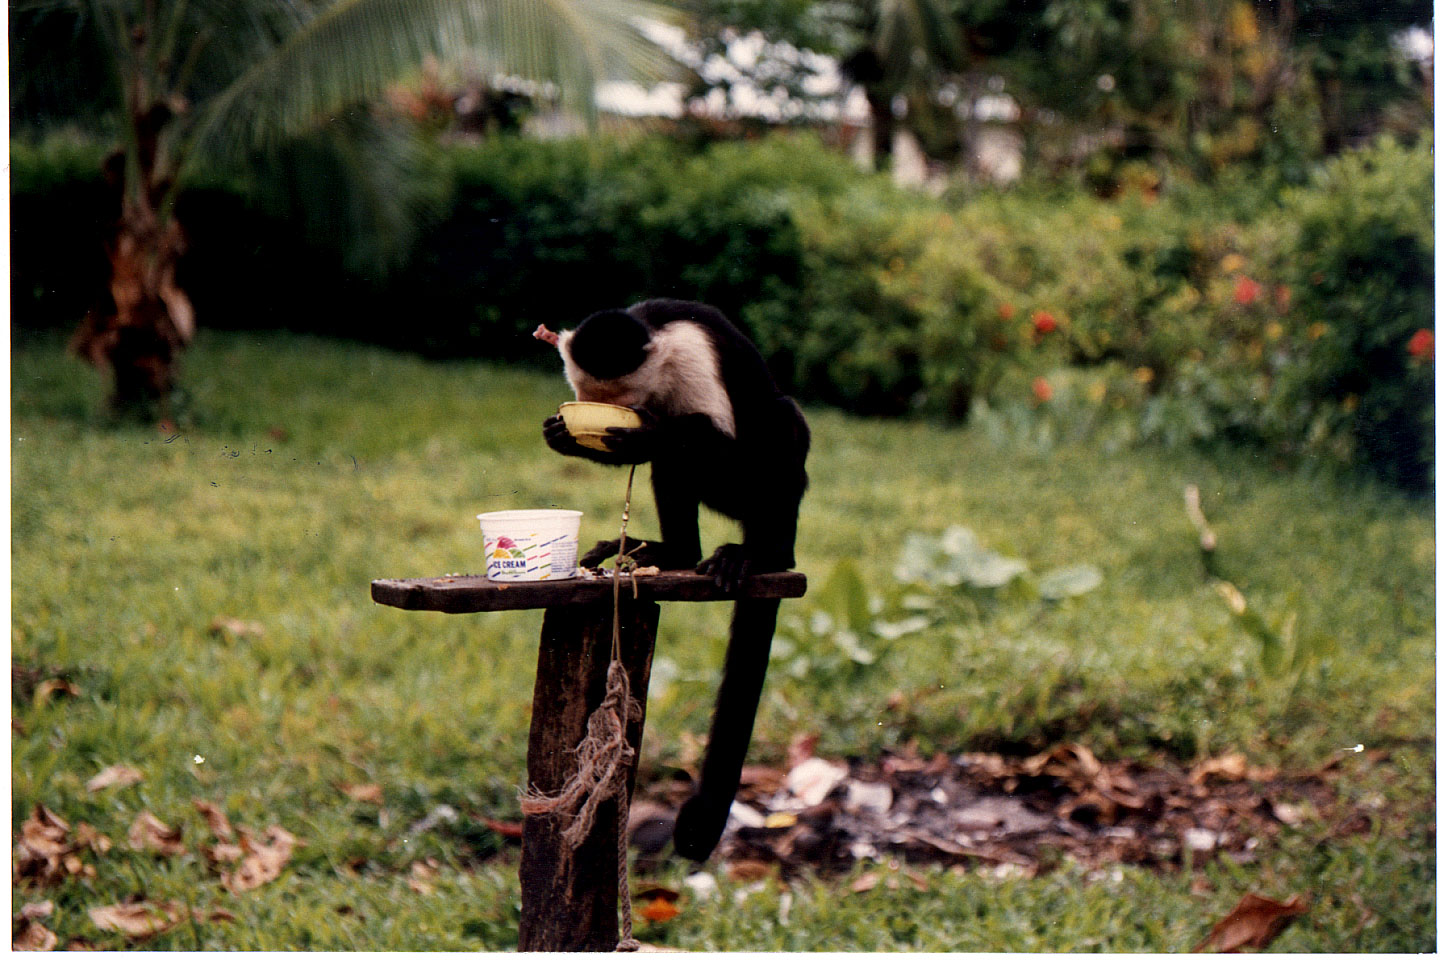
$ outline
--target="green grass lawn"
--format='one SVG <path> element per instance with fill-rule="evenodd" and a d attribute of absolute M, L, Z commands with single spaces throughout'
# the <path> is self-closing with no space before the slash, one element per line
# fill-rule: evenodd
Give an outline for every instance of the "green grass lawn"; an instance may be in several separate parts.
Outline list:
<path fill-rule="evenodd" d="M 538 424 L 567 395 L 563 377 L 470 364 L 441 364 L 312 338 L 205 333 L 185 361 L 186 410 L 177 434 L 104 422 L 101 380 L 50 342 L 18 343 L 12 356 L 12 829 L 38 804 L 112 838 L 110 852 L 81 857 L 95 872 L 15 894 L 14 905 L 50 898 L 57 935 L 119 949 L 129 942 L 95 927 L 86 911 L 132 896 L 233 913 L 235 920 L 186 923 L 143 944 L 160 949 L 511 949 L 518 936 L 517 850 L 483 822 L 517 819 L 540 612 L 461 617 L 403 612 L 370 603 L 369 580 L 481 570 L 478 511 L 555 505 L 585 510 L 581 542 L 616 535 L 624 474 L 550 454 Z M 924 885 L 853 895 L 847 879 L 776 884 L 743 899 L 721 870 L 718 898 L 682 901 L 673 921 L 638 925 L 640 939 L 688 949 L 802 950 L 1169 951 L 1189 949 L 1248 889 L 1278 899 L 1301 893 L 1311 906 L 1275 944 L 1285 951 L 1435 951 L 1435 546 L 1433 505 L 1318 470 L 1278 472 L 1263 454 L 1029 448 L 935 425 L 859 420 L 819 409 L 809 413 L 815 439 L 798 552 L 812 595 L 788 603 L 751 757 L 781 763 L 792 736 L 818 732 L 820 755 L 873 757 L 886 749 L 1036 751 L 1056 742 L 1083 742 L 1101 758 L 1175 764 L 1237 750 L 1256 762 L 1300 771 L 1340 757 L 1342 810 L 1304 820 L 1244 866 L 1225 859 L 1167 873 L 1125 868 L 1099 877 L 1067 864 L 1030 880 L 929 869 Z M 726 605 L 672 604 L 662 619 L 641 780 L 667 777 L 704 733 L 723 651 Z M 1084 561 L 1104 575 L 1098 589 L 1060 602 L 1040 600 L 1028 576 L 1000 591 L 933 591 L 898 584 L 892 572 L 907 533 L 936 534 L 957 523 L 1038 573 Z M 199 849 L 210 840 L 194 799 L 217 802 L 238 827 L 282 826 L 304 842 L 276 881 L 232 895 Z M 1310 660 L 1272 663 L 1206 578 L 1181 495 L 1195 482 L 1219 539 L 1217 563 L 1262 621 Z M 826 583 L 853 566 L 878 621 L 897 622 L 929 603 L 926 625 L 892 639 L 862 630 L 863 657 L 820 621 L 841 618 L 849 598 Z M 129 825 L 145 809 L 184 831 L 185 855 L 160 857 L 127 847 Z M 89 792 L 85 782 L 114 763 L 141 770 L 140 784 Z M 411 827 L 446 803 L 460 816 L 426 832 Z M 711 517 L 701 529 L 707 545 L 734 538 L 729 524 Z M 380 784 L 382 806 L 346 795 L 347 784 Z M 632 531 L 654 531 L 648 494 L 637 502 Z M 1363 808 L 1370 828 L 1336 835 L 1337 822 Z M 260 629 L 211 630 L 218 617 L 250 622 Z M 675 863 L 658 880 L 677 887 L 686 870 Z M 439 866 L 420 883 L 411 867 L 429 859 Z"/>

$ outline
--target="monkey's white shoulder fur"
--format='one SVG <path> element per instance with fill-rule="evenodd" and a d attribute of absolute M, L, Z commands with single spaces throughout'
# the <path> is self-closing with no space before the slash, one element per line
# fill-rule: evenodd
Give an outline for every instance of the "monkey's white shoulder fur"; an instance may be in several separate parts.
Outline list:
<path fill-rule="evenodd" d="M 635 371 L 604 385 L 605 389 L 570 359 L 569 344 L 573 331 L 562 331 L 557 345 L 563 358 L 566 376 L 578 398 L 599 398 L 602 393 L 654 408 L 656 412 L 677 415 L 700 413 L 707 416 L 719 431 L 732 438 L 736 435 L 733 409 L 719 369 L 719 357 L 709 334 L 699 324 L 678 320 L 665 325 L 655 332 L 647 348 L 648 357 Z"/>

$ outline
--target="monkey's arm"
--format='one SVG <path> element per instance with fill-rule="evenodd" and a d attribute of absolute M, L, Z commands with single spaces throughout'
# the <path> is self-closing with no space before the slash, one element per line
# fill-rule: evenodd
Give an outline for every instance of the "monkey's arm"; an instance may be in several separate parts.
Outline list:
<path fill-rule="evenodd" d="M 642 566 L 657 566 L 664 570 L 686 570 L 694 568 L 700 557 L 698 502 L 690 480 L 671 458 L 661 458 L 652 463 L 652 488 L 660 527 L 661 541 L 649 540 L 643 543 L 637 538 L 631 538 L 627 552 Z M 605 540 L 597 543 L 581 560 L 581 566 L 593 568 L 619 552 L 619 540 Z"/>

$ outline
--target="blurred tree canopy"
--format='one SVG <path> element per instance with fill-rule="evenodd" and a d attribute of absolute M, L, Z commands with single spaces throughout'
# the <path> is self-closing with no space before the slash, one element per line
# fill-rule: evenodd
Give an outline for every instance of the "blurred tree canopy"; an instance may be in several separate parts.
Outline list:
<path fill-rule="evenodd" d="M 1098 187 L 1112 187 L 1124 159 L 1153 158 L 1205 177 L 1238 161 L 1274 168 L 1286 182 L 1297 182 L 1313 159 L 1368 138 L 1383 128 L 1408 135 L 1430 127 L 1431 77 L 1422 65 L 1404 56 L 1396 41 L 1401 30 L 1430 24 L 1433 8 L 1416 0 L 1135 0 L 797 0 L 695 0 L 704 37 L 726 30 L 761 31 L 768 39 L 831 54 L 865 93 L 876 121 L 876 156 L 887 156 L 893 103 L 930 155 L 942 157 L 964 134 L 964 103 L 982 94 L 1003 92 L 1016 100 L 1032 158 L 1051 170 L 1085 162 Z"/>
<path fill-rule="evenodd" d="M 90 310 L 74 340 L 79 354 L 115 375 L 114 405 L 143 410 L 166 400 L 173 386 L 174 359 L 194 334 L 194 310 L 175 273 L 187 240 L 174 210 L 183 170 L 200 156 L 214 169 L 242 168 L 327 119 L 340 135 L 374 132 L 364 113 L 346 116 L 347 109 L 378 99 L 388 86 L 430 58 L 470 60 L 482 70 L 547 85 L 582 115 L 593 116 L 595 86 L 606 79 L 659 76 L 665 59 L 638 30 L 639 17 L 661 12 L 642 0 L 559 0 L 542 6 L 520 0 L 15 0 L 10 4 L 11 110 L 16 127 L 72 122 L 86 126 L 117 144 L 103 164 L 116 218 L 105 247 L 111 273 L 107 299 Z M 330 158 L 358 157 L 351 171 L 377 200 L 395 189 L 367 177 L 377 170 L 374 151 L 334 151 Z"/>

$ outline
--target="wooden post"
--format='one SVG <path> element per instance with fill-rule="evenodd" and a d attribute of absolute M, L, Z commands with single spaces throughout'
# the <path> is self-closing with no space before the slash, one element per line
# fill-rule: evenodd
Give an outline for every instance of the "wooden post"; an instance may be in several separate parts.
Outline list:
<path fill-rule="evenodd" d="M 565 825 L 552 817 L 526 817 L 520 867 L 521 895 L 520 950 L 612 951 L 618 940 L 618 862 L 617 803 L 612 799 L 599 806 L 591 833 L 575 854 L 569 875 L 560 871 L 557 858 L 563 844 L 559 834 Z M 530 785 L 546 794 L 557 793 L 578 767 L 573 749 L 585 735 L 587 720 L 603 698 L 611 645 L 612 602 L 601 601 L 583 606 L 549 608 L 542 630 L 527 758 Z M 629 675 L 632 695 L 642 706 L 642 720 L 628 723 L 626 738 L 638 757 L 644 725 L 643 715 L 660 606 L 652 601 L 634 601 L 627 597 L 621 601 L 621 660 Z M 632 767 L 626 788 L 633 791 L 635 771 Z"/>
<path fill-rule="evenodd" d="M 603 698 L 612 637 L 613 585 L 608 579 L 498 583 L 474 575 L 371 582 L 371 595 L 375 602 L 404 609 L 460 613 L 542 608 L 547 611 L 542 626 L 527 757 L 529 784 L 546 793 L 556 792 L 577 767 L 573 751 L 585 735 L 587 719 Z M 546 817 L 527 817 L 522 838 L 520 950 L 611 951 L 618 941 L 618 897 L 619 839 L 615 800 L 600 805 L 591 834 L 574 855 L 569 875 L 559 870 L 562 825 Z M 666 573 L 631 581 L 627 576 L 621 586 L 621 660 L 629 675 L 632 695 L 642 706 L 642 718 L 627 725 L 627 740 L 639 755 L 660 600 L 703 601 L 734 600 L 737 595 L 776 598 L 801 597 L 806 591 L 806 577 L 794 572 L 752 575 L 735 594 L 721 593 L 712 580 L 690 573 Z M 636 771 L 631 769 L 628 787 L 633 793 Z"/>

